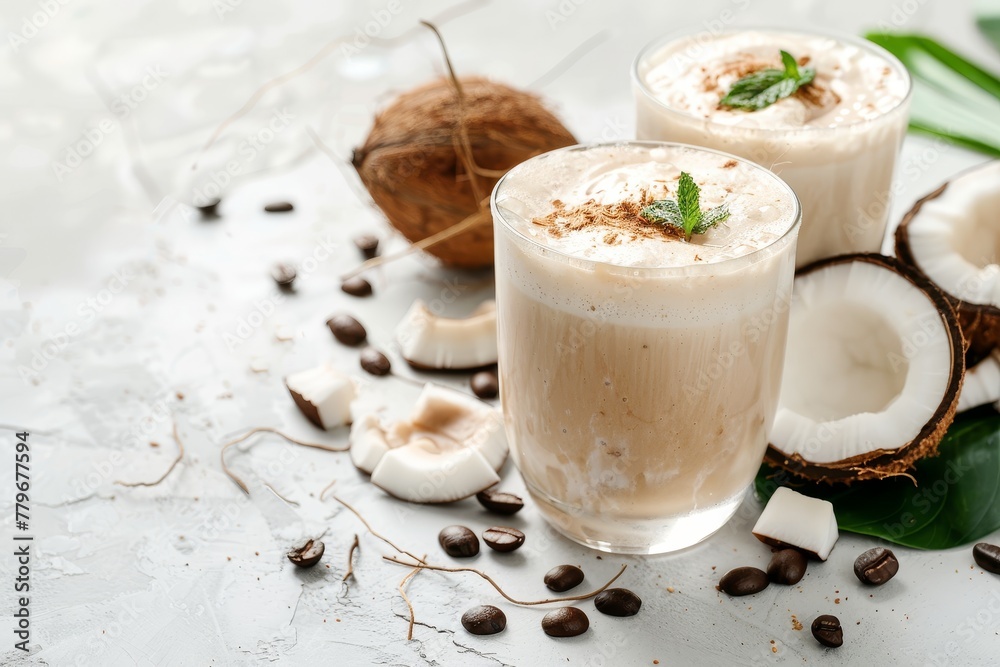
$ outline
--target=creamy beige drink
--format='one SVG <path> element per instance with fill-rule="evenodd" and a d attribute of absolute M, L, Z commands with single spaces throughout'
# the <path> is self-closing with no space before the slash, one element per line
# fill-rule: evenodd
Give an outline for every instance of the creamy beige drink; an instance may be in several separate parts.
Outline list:
<path fill-rule="evenodd" d="M 549 521 L 574 540 L 613 552 L 655 553 L 687 547 L 717 530 L 734 512 L 760 464 L 775 411 L 781 377 L 799 210 L 793 192 L 768 170 L 728 155 L 672 144 L 634 142 L 566 148 L 536 157 L 512 169 L 498 184 L 493 194 L 501 389 L 507 431 L 514 459 L 533 497 Z M 724 222 L 691 240 L 636 215 L 651 200 L 676 198 L 682 170 L 700 186 L 702 209 L 725 205 L 730 215 Z"/>
<path fill-rule="evenodd" d="M 794 189 L 802 205 L 804 220 L 798 243 L 797 266 L 844 252 L 880 251 L 886 227 L 893 169 L 907 125 L 910 82 L 904 67 L 890 54 L 863 39 L 777 31 L 738 31 L 709 37 L 704 34 L 667 40 L 648 46 L 636 59 L 633 75 L 637 103 L 637 138 L 682 142 L 734 153 L 773 170 Z M 749 111 L 719 104 L 739 79 L 766 68 L 782 68 L 781 49 L 793 55 L 801 67 L 814 69 L 815 76 L 810 84 L 762 109 Z"/>

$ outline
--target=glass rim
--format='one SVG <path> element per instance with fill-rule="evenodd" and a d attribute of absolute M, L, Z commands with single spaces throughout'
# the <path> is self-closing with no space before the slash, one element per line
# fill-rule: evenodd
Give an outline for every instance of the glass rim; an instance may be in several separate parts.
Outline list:
<path fill-rule="evenodd" d="M 793 135 L 814 134 L 824 132 L 835 132 L 849 128 L 865 127 L 882 121 L 906 106 L 913 94 L 913 80 L 907 68 L 897 57 L 879 45 L 859 36 L 832 30 L 819 30 L 753 25 L 730 28 L 719 31 L 685 29 L 674 31 L 650 41 L 638 52 L 631 65 L 630 74 L 634 87 L 661 110 L 688 120 L 695 120 L 709 125 L 747 133 Z M 723 123 L 689 113 L 669 106 L 654 95 L 639 72 L 640 67 L 652 53 L 684 37 L 692 37 L 706 32 L 714 39 L 720 36 L 753 31 L 792 35 L 825 37 L 858 47 L 881 57 L 902 76 L 906 89 L 905 94 L 891 107 L 875 118 L 857 120 L 837 127 L 807 126 L 796 128 L 762 127 L 746 127 Z"/>
<path fill-rule="evenodd" d="M 601 266 L 626 271 L 633 275 L 675 275 L 686 276 L 719 273 L 721 269 L 734 271 L 757 262 L 760 256 L 770 252 L 779 244 L 788 243 L 798 232 L 802 219 L 801 203 L 792 188 L 775 173 L 759 164 L 745 158 L 718 150 L 683 143 L 648 140 L 620 140 L 616 141 L 582 143 L 556 149 L 531 157 L 508 170 L 497 182 L 490 195 L 490 207 L 494 222 L 499 221 L 506 231 L 521 239 L 537 250 L 553 254 L 561 260 L 569 263 L 590 266 Z M 500 211 L 497 200 L 508 178 L 527 163 L 558 153 L 591 150 L 609 147 L 619 147 L 634 146 L 653 148 L 679 148 L 695 152 L 709 153 L 744 164 L 755 170 L 763 173 L 787 193 L 792 204 L 789 226 L 776 238 L 766 245 L 746 254 L 717 261 L 677 266 L 634 266 L 592 259 L 554 248 L 539 241 L 512 224 Z"/>

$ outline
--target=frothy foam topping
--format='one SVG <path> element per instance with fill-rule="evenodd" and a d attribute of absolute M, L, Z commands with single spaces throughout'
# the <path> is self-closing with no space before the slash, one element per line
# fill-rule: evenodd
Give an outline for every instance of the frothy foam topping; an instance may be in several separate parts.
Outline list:
<path fill-rule="evenodd" d="M 524 235 L 549 248 L 579 258 L 620 266 L 641 268 L 679 267 L 718 262 L 747 255 L 770 245 L 783 236 L 795 222 L 796 203 L 790 190 L 772 174 L 756 166 L 724 155 L 689 147 L 630 144 L 614 144 L 558 151 L 531 160 L 514 168 L 505 178 L 497 195 L 497 205 L 506 222 Z M 701 190 L 702 211 L 725 203 L 730 213 L 728 220 L 687 242 L 674 229 L 665 229 L 637 218 L 640 207 L 656 199 L 676 199 L 680 172 L 688 172 Z"/>
<path fill-rule="evenodd" d="M 674 41 L 649 55 L 638 74 L 654 97 L 670 108 L 722 124 L 771 128 L 838 127 L 877 118 L 896 107 L 907 94 L 906 77 L 884 57 L 860 46 L 817 35 L 771 32 L 747 31 L 723 34 L 710 38 L 700 35 Z M 799 60 L 800 66 L 815 67 L 816 75 L 813 84 L 802 88 L 795 95 L 779 100 L 766 108 L 750 112 L 719 107 L 719 102 L 737 80 L 755 71 L 766 68 L 782 69 L 779 50 L 786 50 Z"/>

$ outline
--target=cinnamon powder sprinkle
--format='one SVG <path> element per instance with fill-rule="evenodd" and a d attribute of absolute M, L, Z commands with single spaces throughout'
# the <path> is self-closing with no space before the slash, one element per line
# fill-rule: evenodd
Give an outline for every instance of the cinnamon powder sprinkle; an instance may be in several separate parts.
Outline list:
<path fill-rule="evenodd" d="M 666 238 L 679 239 L 683 238 L 683 231 L 676 227 L 654 223 L 647 220 L 640 215 L 643 208 L 657 199 L 646 189 L 640 193 L 638 200 L 630 200 L 608 204 L 599 203 L 592 199 L 570 209 L 559 200 L 552 201 L 554 210 L 544 217 L 533 218 L 532 223 L 546 228 L 552 236 L 558 238 L 567 232 L 595 228 L 608 228 L 602 240 L 606 245 L 618 245 L 624 242 L 623 235 L 632 241 L 642 238 Z"/>

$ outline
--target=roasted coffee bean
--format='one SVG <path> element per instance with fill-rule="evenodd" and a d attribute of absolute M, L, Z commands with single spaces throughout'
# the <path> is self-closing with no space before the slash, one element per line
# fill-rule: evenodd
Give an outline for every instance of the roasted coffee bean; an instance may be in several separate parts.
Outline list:
<path fill-rule="evenodd" d="M 542 619 L 542 629 L 548 635 L 554 637 L 571 637 L 581 635 L 589 629 L 589 619 L 583 611 L 575 607 L 563 607 L 548 612 Z"/>
<path fill-rule="evenodd" d="M 477 494 L 476 498 L 486 509 L 494 513 L 504 515 L 512 515 L 519 511 L 523 508 L 524 504 L 522 499 L 514 494 L 488 489 Z"/>
<path fill-rule="evenodd" d="M 376 349 L 371 347 L 367 347 L 360 352 L 360 364 L 362 369 L 371 374 L 377 376 L 383 376 L 388 375 L 391 371 L 391 364 L 388 358 L 382 353 Z"/>
<path fill-rule="evenodd" d="M 498 526 L 487 529 L 483 534 L 483 539 L 487 545 L 496 551 L 501 552 L 509 552 L 517 549 L 524 544 L 525 538 L 524 533 L 515 528 Z"/>
<path fill-rule="evenodd" d="M 738 567 L 725 574 L 720 581 L 719 589 L 731 596 L 743 596 L 757 593 L 765 589 L 769 582 L 767 574 L 758 568 L 750 567 Z"/>
<path fill-rule="evenodd" d="M 287 558 L 298 567 L 307 568 L 314 566 L 319 562 L 323 555 L 325 550 L 325 546 L 323 542 L 318 540 L 309 540 L 301 547 L 292 550 L 287 553 Z"/>
<path fill-rule="evenodd" d="M 218 218 L 217 208 L 221 201 L 220 199 L 214 198 L 203 204 L 196 207 L 204 219 Z"/>
<path fill-rule="evenodd" d="M 551 590 L 558 592 L 564 592 L 569 590 L 580 584 L 585 578 L 584 572 L 580 568 L 573 565 L 564 564 L 556 566 L 547 572 L 543 580 L 546 586 Z"/>
<path fill-rule="evenodd" d="M 833 648 L 840 647 L 843 643 L 843 631 L 839 620 L 836 616 L 830 615 L 820 615 L 811 623 L 811 631 L 815 639 L 820 643 L 825 646 Z"/>
<path fill-rule="evenodd" d="M 641 606 L 641 599 L 633 592 L 624 588 L 611 588 L 603 591 L 595 597 L 595 605 L 598 611 L 604 614 L 619 617 L 635 616 L 639 611 Z"/>
<path fill-rule="evenodd" d="M 462 615 L 461 622 L 464 628 L 473 635 L 492 635 L 503 631 L 506 626 L 506 617 L 502 610 L 492 605 L 480 605 L 469 609 Z"/>
<path fill-rule="evenodd" d="M 792 585 L 797 584 L 803 577 L 807 568 L 807 560 L 803 554 L 795 549 L 782 549 L 773 554 L 766 571 L 769 580 L 775 584 Z"/>
<path fill-rule="evenodd" d="M 891 550 L 879 547 L 864 551 L 856 560 L 854 564 L 854 571 L 859 580 L 870 585 L 879 586 L 889 581 L 897 573 L 899 566 L 898 561 Z"/>
<path fill-rule="evenodd" d="M 379 243 L 378 237 L 368 234 L 367 234 L 354 237 L 354 242 L 365 258 L 368 259 L 372 258 L 377 255 Z"/>
<path fill-rule="evenodd" d="M 986 543 L 977 543 L 973 549 L 973 556 L 976 563 L 983 569 L 993 573 L 1000 573 L 1000 547 Z"/>
<path fill-rule="evenodd" d="M 270 213 L 280 213 L 291 212 L 294 208 L 292 204 L 288 202 L 275 202 L 264 205 L 264 211 Z"/>
<path fill-rule="evenodd" d="M 499 390 L 499 386 L 497 374 L 492 371 L 481 371 L 474 374 L 470 381 L 471 389 L 476 396 L 483 399 L 491 399 L 497 397 Z"/>
<path fill-rule="evenodd" d="M 297 276 L 297 271 L 292 265 L 285 263 L 277 263 L 272 267 L 271 276 L 277 285 L 284 289 L 291 289 Z"/>
<path fill-rule="evenodd" d="M 359 297 L 365 297 L 370 296 L 373 292 L 371 284 L 365 279 L 358 277 L 354 277 L 344 281 L 341 286 L 342 291 L 352 296 Z"/>
<path fill-rule="evenodd" d="M 339 314 L 330 318 L 327 322 L 328 326 L 336 339 L 343 344 L 351 346 L 358 346 L 366 340 L 366 329 L 354 318 L 345 314 Z"/>
<path fill-rule="evenodd" d="M 463 558 L 475 556 L 479 553 L 480 549 L 479 540 L 473 531 L 466 527 L 458 525 L 452 525 L 441 530 L 439 534 L 439 543 L 446 553 L 451 556 L 457 558 Z"/>

